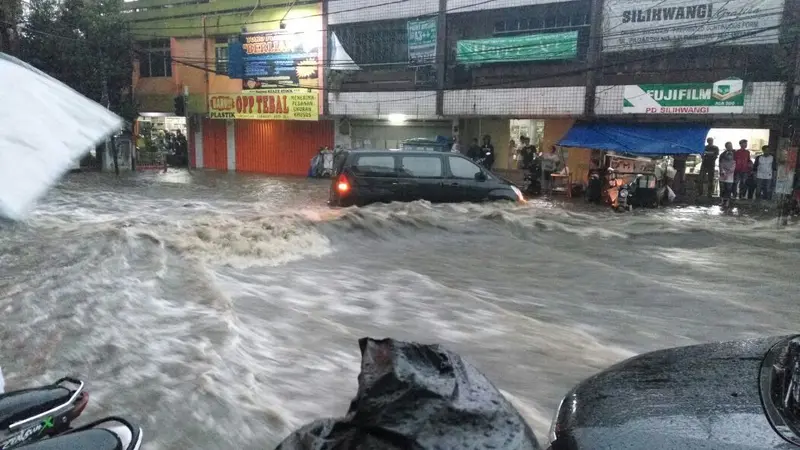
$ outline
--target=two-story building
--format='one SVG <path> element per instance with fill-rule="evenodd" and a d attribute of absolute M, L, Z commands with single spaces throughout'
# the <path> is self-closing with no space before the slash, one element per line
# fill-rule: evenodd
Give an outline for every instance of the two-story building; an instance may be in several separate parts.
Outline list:
<path fill-rule="evenodd" d="M 322 4 L 314 1 L 252 0 L 138 0 L 125 3 L 137 44 L 133 85 L 142 120 L 156 124 L 155 128 L 187 131 L 192 166 L 235 171 L 303 175 L 307 173 L 309 160 L 323 146 L 333 146 L 333 122 L 321 119 L 323 103 L 320 99 L 324 83 L 322 63 L 325 53 Z M 247 74 L 247 79 L 229 78 L 229 40 L 242 41 L 245 54 L 236 55 L 236 61 Z M 187 119 L 175 116 L 175 98 L 188 92 Z"/>
<path fill-rule="evenodd" d="M 346 146 L 392 148 L 405 138 L 458 135 L 463 148 L 474 138 L 490 134 L 497 152 L 496 168 L 510 168 L 516 164 L 508 147 L 525 135 L 540 148 L 550 149 L 580 119 L 597 123 L 620 122 L 635 124 L 651 122 L 701 123 L 710 127 L 720 146 L 727 140 L 750 139 L 752 148 L 778 139 L 786 101 L 787 83 L 797 63 L 796 32 L 789 19 L 799 7 L 797 0 L 706 0 L 695 2 L 680 0 L 416 0 L 375 3 L 367 0 L 327 0 L 330 55 L 328 114 L 337 120 L 336 141 Z M 589 151 L 569 151 L 571 166 L 587 167 Z"/>

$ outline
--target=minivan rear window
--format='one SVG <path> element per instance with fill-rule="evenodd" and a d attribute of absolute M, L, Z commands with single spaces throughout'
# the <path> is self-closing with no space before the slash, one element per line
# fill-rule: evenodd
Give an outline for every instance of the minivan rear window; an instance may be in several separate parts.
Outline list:
<path fill-rule="evenodd" d="M 442 162 L 441 158 L 437 155 L 429 156 L 402 156 L 401 161 L 401 176 L 427 178 L 439 178 L 443 177 Z"/>
<path fill-rule="evenodd" d="M 352 171 L 359 175 L 378 176 L 391 177 L 396 176 L 395 165 L 395 161 L 393 155 L 365 155 L 363 156 L 358 156 L 352 166 Z"/>

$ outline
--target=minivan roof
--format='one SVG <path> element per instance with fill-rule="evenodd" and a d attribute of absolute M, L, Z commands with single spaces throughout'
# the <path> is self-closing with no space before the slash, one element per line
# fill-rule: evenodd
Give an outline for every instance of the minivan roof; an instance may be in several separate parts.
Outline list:
<path fill-rule="evenodd" d="M 411 150 L 388 150 L 378 149 L 374 150 L 360 149 L 356 149 L 352 150 L 345 150 L 349 153 L 360 154 L 392 154 L 415 155 L 441 155 L 443 154 L 457 156 L 465 156 L 460 153 L 450 152 L 437 152 L 433 151 Z"/>

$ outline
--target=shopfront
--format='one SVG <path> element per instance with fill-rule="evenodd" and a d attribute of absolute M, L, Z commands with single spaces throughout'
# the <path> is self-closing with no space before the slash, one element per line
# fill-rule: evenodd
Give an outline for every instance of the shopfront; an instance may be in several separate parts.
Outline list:
<path fill-rule="evenodd" d="M 198 166 L 212 169 L 282 175 L 306 175 L 309 162 L 321 147 L 333 147 L 333 122 L 319 119 L 318 92 L 306 89 L 294 88 L 290 89 L 255 89 L 236 94 L 217 94 L 209 96 L 209 117 L 202 120 L 202 148 L 198 153 Z"/>

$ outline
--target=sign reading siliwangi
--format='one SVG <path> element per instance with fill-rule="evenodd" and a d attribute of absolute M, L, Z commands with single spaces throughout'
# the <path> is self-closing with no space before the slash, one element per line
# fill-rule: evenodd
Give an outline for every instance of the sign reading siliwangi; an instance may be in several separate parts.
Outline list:
<path fill-rule="evenodd" d="M 737 36 L 780 25 L 785 0 L 605 0 L 603 14 L 603 52 L 612 52 L 659 48 L 689 47 L 732 38 L 719 45 L 746 45 L 778 43 L 779 29 L 774 29 L 733 40 Z"/>
<path fill-rule="evenodd" d="M 433 18 L 422 20 L 410 20 L 407 24 L 407 39 L 409 62 L 412 64 L 433 64 L 436 58 L 437 38 L 437 18 Z"/>
<path fill-rule="evenodd" d="M 711 83 L 630 85 L 624 87 L 623 113 L 644 114 L 720 114 L 743 113 L 745 96 L 743 80 L 733 78 Z"/>
<path fill-rule="evenodd" d="M 315 121 L 319 120 L 318 93 L 304 89 L 272 89 L 268 90 L 249 91 L 238 94 L 217 94 L 209 95 L 209 110 L 208 117 L 212 119 L 242 119 L 265 120 L 294 120 Z"/>

